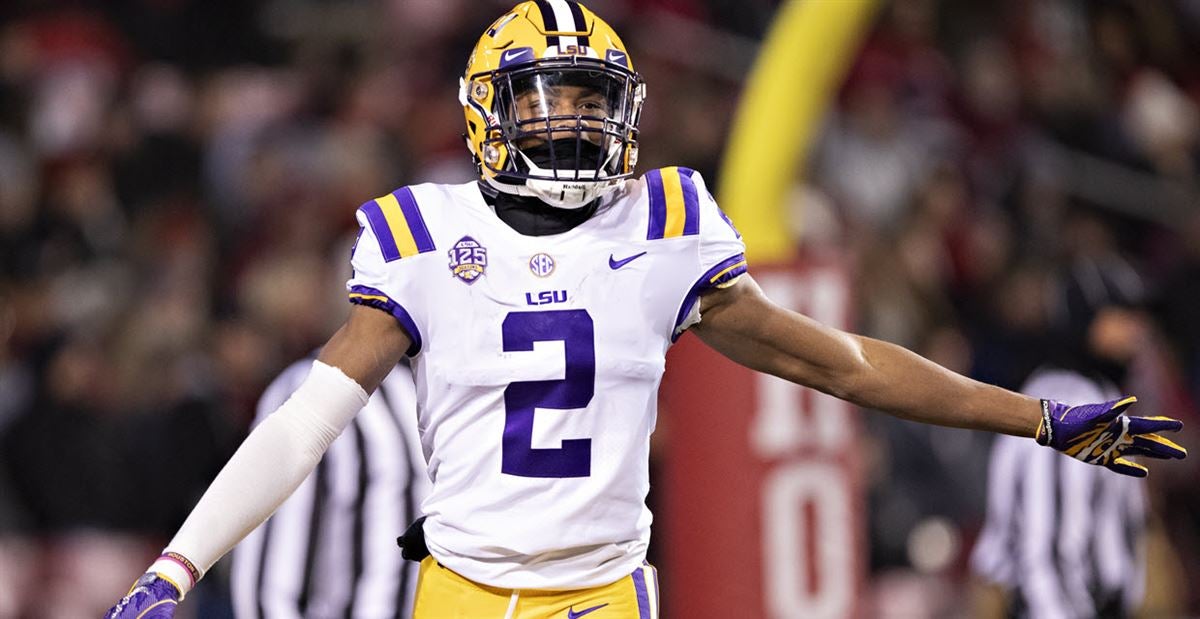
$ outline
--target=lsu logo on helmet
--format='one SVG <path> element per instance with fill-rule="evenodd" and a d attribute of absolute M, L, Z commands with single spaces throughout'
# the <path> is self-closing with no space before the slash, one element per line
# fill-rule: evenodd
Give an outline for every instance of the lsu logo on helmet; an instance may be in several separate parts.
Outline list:
<path fill-rule="evenodd" d="M 481 37 L 471 55 L 459 88 L 467 127 L 465 137 L 482 179 L 503 193 L 532 196 L 559 208 L 579 208 L 610 191 L 632 176 L 637 157 L 638 122 L 645 97 L 645 83 L 634 68 L 624 44 L 610 26 L 583 5 L 569 0 L 538 0 L 521 3 L 493 23 Z"/>

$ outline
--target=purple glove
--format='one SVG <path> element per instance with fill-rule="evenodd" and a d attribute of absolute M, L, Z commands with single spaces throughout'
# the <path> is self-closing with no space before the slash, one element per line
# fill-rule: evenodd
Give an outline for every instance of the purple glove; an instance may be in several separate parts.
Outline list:
<path fill-rule="evenodd" d="M 173 583 L 155 573 L 147 572 L 138 579 L 128 593 L 105 615 L 105 619 L 171 619 L 174 615 L 176 608 L 181 596 L 180 591 Z"/>
<path fill-rule="evenodd" d="M 1039 444 L 1051 447 L 1086 463 L 1100 465 L 1119 473 L 1136 477 L 1146 477 L 1148 469 L 1125 458 L 1125 456 L 1144 456 L 1160 459 L 1181 459 L 1187 456 L 1186 449 L 1156 433 L 1181 430 L 1183 423 L 1165 416 L 1139 417 L 1125 415 L 1124 411 L 1138 400 L 1132 396 L 1103 403 L 1070 406 L 1053 400 L 1042 400 L 1042 418 L 1035 437 Z"/>

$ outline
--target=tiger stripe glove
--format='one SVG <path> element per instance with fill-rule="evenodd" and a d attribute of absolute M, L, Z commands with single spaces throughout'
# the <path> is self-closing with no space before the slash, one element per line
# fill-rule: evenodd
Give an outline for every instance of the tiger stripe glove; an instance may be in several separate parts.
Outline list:
<path fill-rule="evenodd" d="M 105 615 L 105 619 L 171 619 L 182 596 L 180 588 L 168 579 L 154 572 L 147 572 L 138 579 L 128 593 Z"/>
<path fill-rule="evenodd" d="M 1187 456 L 1187 450 L 1157 433 L 1179 431 L 1183 425 L 1181 421 L 1164 416 L 1144 417 L 1129 416 L 1123 413 L 1138 400 L 1130 396 L 1123 399 L 1100 403 L 1071 406 L 1052 400 L 1041 400 L 1042 418 L 1036 433 L 1036 440 L 1039 444 L 1051 447 L 1083 462 L 1103 466 L 1118 473 L 1135 477 L 1146 477 L 1148 468 L 1129 460 L 1125 456 L 1144 456 L 1160 459 L 1181 459 Z"/>

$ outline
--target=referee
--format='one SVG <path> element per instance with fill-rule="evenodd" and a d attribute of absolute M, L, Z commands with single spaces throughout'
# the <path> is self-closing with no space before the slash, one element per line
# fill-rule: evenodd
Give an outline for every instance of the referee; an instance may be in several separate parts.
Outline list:
<path fill-rule="evenodd" d="M 241 542 L 233 552 L 231 590 L 237 619 L 315 618 L 342 617 L 379 619 L 410 618 L 418 565 L 402 559 L 395 540 L 417 516 L 421 499 L 427 494 L 429 484 L 417 431 L 415 386 L 410 368 L 402 363 L 392 371 L 343 433 L 333 443 L 317 467 L 273 516 Z M 266 390 L 258 403 L 256 423 L 278 408 L 304 380 L 313 364 L 311 357 L 287 368 Z"/>
<path fill-rule="evenodd" d="M 1138 480 L 1085 464 L 1056 451 L 1040 449 L 1033 441 L 1000 435 L 993 444 L 989 468 L 987 520 L 971 558 L 973 572 L 1004 592 L 1003 598 L 979 596 L 974 615 L 1066 619 L 1131 617 L 1143 600 L 1145 572 L 1143 544 L 1147 516 L 1143 485 Z M 1126 367 L 1142 342 L 1148 324 L 1132 307 L 1141 299 L 1141 282 L 1124 261 L 1101 262 L 1078 261 L 1057 291 L 1060 329 L 1050 348 L 1048 361 L 1032 374 L 1021 391 L 1029 395 L 1072 403 L 1120 399 Z"/>

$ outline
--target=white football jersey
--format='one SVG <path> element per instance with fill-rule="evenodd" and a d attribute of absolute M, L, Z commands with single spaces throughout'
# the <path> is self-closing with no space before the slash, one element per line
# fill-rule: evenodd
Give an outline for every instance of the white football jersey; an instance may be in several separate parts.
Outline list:
<path fill-rule="evenodd" d="M 651 171 L 605 198 L 593 216 L 567 233 L 525 237 L 501 221 L 473 182 L 459 185 L 428 184 L 405 187 L 361 206 L 357 216 L 362 229 L 353 253 L 349 300 L 391 312 L 414 341 L 410 354 L 417 387 L 418 427 L 433 486 L 423 505 L 426 537 L 431 553 L 441 564 L 481 584 L 514 589 L 567 589 L 605 585 L 626 576 L 644 561 L 652 516 L 647 508 L 649 437 L 655 426 L 658 389 L 670 343 L 698 318 L 698 297 L 708 288 L 727 284 L 746 271 L 743 241 L 707 191 L 700 175 L 684 167 Z"/>

